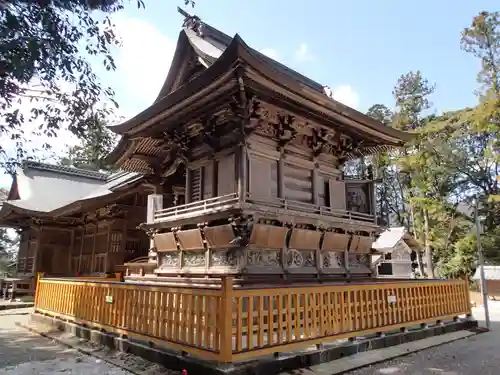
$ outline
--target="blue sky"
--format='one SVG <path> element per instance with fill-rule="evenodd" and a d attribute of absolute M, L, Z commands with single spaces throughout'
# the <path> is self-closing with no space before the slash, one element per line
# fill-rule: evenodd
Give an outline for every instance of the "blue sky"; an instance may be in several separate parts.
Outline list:
<path fill-rule="evenodd" d="M 381 103 L 393 108 L 392 88 L 401 74 L 419 69 L 428 80 L 436 84 L 436 91 L 432 99 L 436 111 L 452 110 L 475 104 L 476 75 L 480 65 L 479 61 L 460 49 L 460 32 L 471 23 L 473 16 L 483 10 L 494 11 L 499 0 L 423 0 L 419 1 L 371 0 L 353 0 L 349 1 L 329 0 L 288 1 L 282 0 L 196 0 L 195 9 L 187 8 L 189 12 L 197 14 L 201 19 L 231 36 L 237 33 L 251 46 L 323 84 L 331 87 L 337 99 L 363 112 L 373 104 Z M 113 52 L 118 69 L 114 72 L 106 72 L 100 64 L 95 67 L 102 80 L 114 88 L 120 105 L 119 114 L 126 118 L 132 117 L 152 103 L 159 91 L 167 74 L 183 19 L 176 11 L 177 4 L 183 6 L 183 1 L 145 0 L 146 9 L 136 9 L 132 0 L 124 11 L 114 16 L 118 32 L 123 40 L 123 47 Z M 53 143 L 52 151 L 56 154 L 66 151 L 66 144 L 75 142 L 74 138 L 62 132 L 57 139 L 35 139 L 35 148 L 47 141 Z M 0 174 L 0 186 L 10 186 L 10 177 Z"/>
<path fill-rule="evenodd" d="M 230 35 L 237 33 L 252 47 L 265 52 L 286 64 L 335 90 L 340 87 L 349 102 L 355 104 L 363 112 L 372 104 L 379 102 L 393 107 L 392 89 L 398 77 L 405 72 L 420 69 L 425 77 L 436 84 L 436 92 L 432 100 L 437 110 L 451 110 L 475 104 L 476 73 L 479 68 L 479 61 L 460 49 L 460 31 L 471 23 L 472 17 L 482 10 L 496 10 L 494 0 L 457 1 L 445 0 L 400 1 L 386 0 L 373 1 L 363 0 L 352 1 L 322 0 L 295 1 L 275 0 L 196 0 L 196 8 L 187 10 L 196 14 L 204 21 Z M 150 55 L 154 58 L 158 54 L 170 55 L 182 23 L 182 16 L 176 12 L 176 6 L 183 1 L 146 0 L 146 9 L 128 8 L 125 13 L 127 20 L 139 20 L 146 23 L 164 36 L 167 45 L 152 46 Z M 109 81 L 117 90 L 117 98 L 128 117 L 149 104 L 162 84 L 162 77 L 157 83 L 149 82 L 151 93 L 133 97 L 127 88 L 120 90 L 120 85 L 125 85 L 123 76 L 118 70 Z M 169 62 L 164 63 L 164 72 L 158 61 L 151 63 L 143 53 L 141 57 L 143 70 L 156 69 L 155 76 L 165 77 Z M 136 29 L 137 37 L 143 31 Z M 124 37 L 125 50 L 127 41 Z"/>

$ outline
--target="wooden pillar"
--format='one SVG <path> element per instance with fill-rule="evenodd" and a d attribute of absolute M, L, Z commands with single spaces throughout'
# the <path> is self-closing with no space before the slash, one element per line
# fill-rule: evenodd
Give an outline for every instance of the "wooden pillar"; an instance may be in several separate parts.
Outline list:
<path fill-rule="evenodd" d="M 98 222 L 96 222 L 94 229 L 93 238 L 92 251 L 90 267 L 90 273 L 93 273 L 94 271 L 95 259 L 95 250 L 96 240 L 98 229 Z"/>
<path fill-rule="evenodd" d="M 240 201 L 243 202 L 246 200 L 248 173 L 247 150 L 245 144 L 241 144 L 239 152 L 238 175 L 238 193 Z"/>
<path fill-rule="evenodd" d="M 192 194 L 191 195 L 192 189 L 191 174 L 189 169 L 186 166 L 186 177 L 185 196 L 185 202 L 186 204 L 191 202 L 191 198 Z"/>
<path fill-rule="evenodd" d="M 111 224 L 108 222 L 107 238 L 106 249 L 104 264 L 104 271 L 106 272 L 110 271 L 108 270 L 109 264 L 109 253 L 110 249 L 111 233 Z"/>
<path fill-rule="evenodd" d="M 41 244 L 42 227 L 40 227 L 37 231 L 35 246 L 33 258 L 33 264 L 32 275 L 36 275 L 38 271 L 38 263 L 39 255 Z M 28 257 L 26 254 L 26 263 L 25 268 L 27 265 L 27 261 Z"/>
<path fill-rule="evenodd" d="M 80 252 L 79 257 L 78 268 L 77 272 L 81 273 L 81 268 L 83 252 L 85 236 L 86 228 L 84 224 L 82 227 L 80 237 L 81 235 Z"/>
<path fill-rule="evenodd" d="M 369 182 L 369 189 L 370 196 L 371 210 L 374 217 L 374 223 L 377 224 L 377 214 L 376 209 L 377 211 L 376 192 L 376 185 L 374 181 L 370 181 L 372 182 Z"/>
<path fill-rule="evenodd" d="M 163 195 L 161 194 L 150 194 L 149 196 L 148 194 L 147 213 L 147 223 L 151 224 L 154 223 L 154 216 L 156 211 L 163 209 Z"/>
<path fill-rule="evenodd" d="M 318 170 L 316 164 L 313 168 L 312 173 L 312 198 L 313 202 L 311 202 L 315 205 L 319 205 L 319 194 L 318 183 L 319 175 Z"/>
<path fill-rule="evenodd" d="M 72 229 L 71 231 L 69 255 L 68 264 L 68 272 L 67 270 L 68 275 L 71 275 L 71 271 L 73 253 L 75 238 L 75 229 Z"/>
<path fill-rule="evenodd" d="M 285 165 L 284 155 L 282 154 L 279 159 L 278 164 L 278 190 L 278 197 L 284 199 L 285 197 L 284 171 Z"/>

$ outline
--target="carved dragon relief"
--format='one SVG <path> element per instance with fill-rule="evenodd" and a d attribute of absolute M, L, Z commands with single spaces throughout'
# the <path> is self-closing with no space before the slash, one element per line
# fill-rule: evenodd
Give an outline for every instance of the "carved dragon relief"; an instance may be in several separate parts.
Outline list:
<path fill-rule="evenodd" d="M 250 135 L 253 132 L 260 126 L 264 118 L 263 109 L 260 101 L 256 100 L 254 95 L 245 93 L 246 100 L 242 100 L 234 95 L 232 100 L 229 104 L 231 112 L 238 121 L 240 125 L 239 128 L 241 135 L 246 136 Z"/>
<path fill-rule="evenodd" d="M 252 130 L 264 136 L 276 139 L 278 140 L 278 148 L 281 149 L 291 142 L 311 148 L 315 157 L 324 153 L 332 154 L 341 159 L 347 158 L 349 154 L 357 153 L 362 141 L 357 140 L 339 131 L 316 127 L 304 118 L 290 114 L 290 113 L 272 105 L 259 101 L 252 97 L 252 107 L 250 112 L 258 121 L 250 121 Z"/>
<path fill-rule="evenodd" d="M 161 169 L 163 170 L 163 176 L 167 177 L 175 173 L 180 164 L 187 164 L 188 154 L 190 148 L 191 138 L 186 133 L 182 133 L 176 130 L 169 132 L 163 132 L 164 144 L 164 148 L 168 151 L 161 165 Z"/>
<path fill-rule="evenodd" d="M 276 128 L 276 132 L 278 140 L 278 151 L 282 151 L 287 144 L 293 140 L 296 136 L 298 132 L 294 127 L 293 124 L 295 120 L 294 116 L 287 114 L 277 114 L 278 122 L 277 124 L 275 124 Z"/>

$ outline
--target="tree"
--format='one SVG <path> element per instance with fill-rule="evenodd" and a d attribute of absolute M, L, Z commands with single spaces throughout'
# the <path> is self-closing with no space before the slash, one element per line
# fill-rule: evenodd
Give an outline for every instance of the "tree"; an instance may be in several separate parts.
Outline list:
<path fill-rule="evenodd" d="M 113 149 L 116 144 L 116 136 L 110 131 L 108 129 L 104 120 L 96 119 L 96 124 L 89 131 L 87 135 L 84 139 L 80 140 L 80 144 L 69 148 L 66 156 L 62 157 L 59 162 L 63 165 L 70 165 L 78 168 L 94 170 L 112 170 L 111 166 L 106 164 L 106 157 Z"/>
<path fill-rule="evenodd" d="M 393 200 L 388 199 L 392 192 L 392 179 L 391 166 L 388 152 L 384 152 L 372 156 L 371 159 L 375 177 L 379 182 L 376 186 L 376 197 L 378 213 L 381 221 L 381 225 L 390 226 L 392 215 L 400 216 L 400 210 L 395 208 L 393 205 Z M 366 114 L 371 117 L 379 121 L 385 125 L 390 126 L 393 116 L 392 111 L 383 104 L 375 104 L 370 107 Z M 399 216 L 397 220 L 398 221 L 402 221 Z"/>
<path fill-rule="evenodd" d="M 111 53 L 111 47 L 120 45 L 115 33 L 114 26 L 108 16 L 124 8 L 124 0 L 1 0 L 0 8 L 0 135 L 8 136 L 15 144 L 18 161 L 25 157 L 26 138 L 33 135 L 25 134 L 26 123 L 34 122 L 37 127 L 36 135 L 55 137 L 60 129 L 67 129 L 81 139 L 93 129 L 95 116 L 102 117 L 110 113 L 117 104 L 113 99 L 113 90 L 102 86 L 91 67 L 90 58 L 100 58 L 107 70 L 114 70 L 115 66 Z M 0 153 L 4 154 L 5 159 L 6 150 L 0 145 Z M 143 7 L 142 0 L 137 0 L 137 6 Z M 103 107 L 102 102 L 111 103 Z M 43 146 L 49 149 L 50 143 Z"/>
<path fill-rule="evenodd" d="M 0 274 L 7 272 L 9 263 L 15 260 L 15 255 L 17 248 L 17 240 L 9 235 L 7 228 L 0 227 Z M 0 204 L 8 197 L 8 192 L 4 189 L 0 187 Z"/>

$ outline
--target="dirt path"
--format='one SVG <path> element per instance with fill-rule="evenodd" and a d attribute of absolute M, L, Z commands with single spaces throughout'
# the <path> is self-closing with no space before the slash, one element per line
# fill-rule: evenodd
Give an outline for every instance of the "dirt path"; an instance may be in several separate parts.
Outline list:
<path fill-rule="evenodd" d="M 0 375 L 49 375 L 60 374 L 75 375 L 79 374 L 92 375 L 125 375 L 130 373 L 112 365 L 89 356 L 85 356 L 74 350 L 68 349 L 37 335 L 33 334 L 15 325 L 15 321 L 27 322 L 29 317 L 30 309 L 0 310 Z"/>

